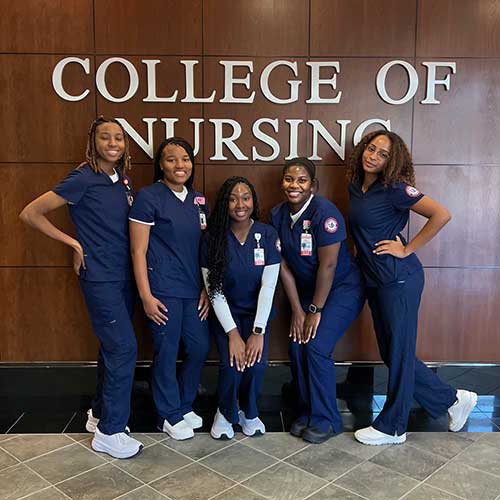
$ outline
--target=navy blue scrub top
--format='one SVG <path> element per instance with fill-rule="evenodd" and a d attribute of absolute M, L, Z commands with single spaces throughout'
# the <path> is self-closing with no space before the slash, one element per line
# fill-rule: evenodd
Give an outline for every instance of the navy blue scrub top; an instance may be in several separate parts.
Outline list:
<path fill-rule="evenodd" d="M 350 229 L 356 246 L 359 263 L 365 277 L 367 286 L 376 287 L 384 286 L 403 280 L 422 266 L 415 253 L 403 259 L 388 255 L 377 255 L 373 253 L 376 242 L 383 240 L 394 240 L 397 235 L 405 245 L 406 241 L 401 232 L 409 220 L 409 209 L 424 196 L 418 189 L 401 182 L 385 187 L 377 180 L 369 188 L 366 193 L 362 193 L 361 184 L 350 184 L 349 189 L 350 198 L 349 215 Z"/>
<path fill-rule="evenodd" d="M 293 274 L 301 302 L 310 302 L 315 292 L 316 280 L 316 275 L 319 265 L 318 248 L 341 242 L 332 289 L 344 280 L 351 270 L 352 266 L 352 258 L 346 246 L 346 229 L 343 216 L 334 204 L 321 196 L 315 195 L 307 208 L 291 229 L 290 210 L 286 201 L 271 210 L 271 223 L 277 230 L 281 241 L 282 255 Z M 312 256 L 301 256 L 301 236 L 304 231 L 304 221 L 310 224 L 309 232 L 312 236 Z"/>
<path fill-rule="evenodd" d="M 204 212 L 206 217 L 208 211 L 205 196 L 190 189 L 184 202 L 179 199 L 163 182 L 159 181 L 154 184 L 140 190 L 135 200 L 128 218 L 151 226 L 149 242 L 146 256 L 149 282 L 152 294 L 156 294 L 173 297 L 193 299 L 199 297 L 201 290 L 201 276 L 199 258 L 199 250 L 202 233 L 200 221 L 200 212 Z"/>
<path fill-rule="evenodd" d="M 132 202 L 132 195 L 130 179 L 120 173 L 118 182 L 114 183 L 106 173 L 95 173 L 88 164 L 70 172 L 66 178 L 54 188 L 53 192 L 65 199 L 69 204 L 70 216 L 76 228 L 77 238 L 83 249 L 86 267 L 80 270 L 80 279 L 99 282 L 110 281 L 118 281 L 130 279 L 130 272 L 131 264 L 130 259 L 128 226 L 129 198 Z"/>
<path fill-rule="evenodd" d="M 280 249 L 280 242 L 276 230 L 272 227 L 256 220 L 251 227 L 244 245 L 239 242 L 232 231 L 228 231 L 226 255 L 226 265 L 224 279 L 224 295 L 229 306 L 232 314 L 256 314 L 258 297 L 260 290 L 263 270 L 265 266 L 279 264 L 281 260 Z M 264 265 L 255 265 L 254 256 L 254 250 L 258 246 L 254 235 L 259 232 L 261 236 L 259 243 L 264 250 Z M 202 241 L 201 266 L 207 268 L 207 241 L 205 237 Z"/>

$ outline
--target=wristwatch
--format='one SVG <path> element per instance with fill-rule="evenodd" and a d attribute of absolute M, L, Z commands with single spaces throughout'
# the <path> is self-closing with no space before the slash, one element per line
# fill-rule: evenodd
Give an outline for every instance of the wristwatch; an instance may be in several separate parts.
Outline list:
<path fill-rule="evenodd" d="M 324 307 L 319 307 L 312 303 L 311 303 L 308 308 L 308 311 L 313 314 L 319 313 L 322 312 L 323 308 Z"/>
<path fill-rule="evenodd" d="M 265 333 L 263 328 L 255 326 L 252 331 L 253 334 L 259 336 L 263 336 L 264 334 Z"/>

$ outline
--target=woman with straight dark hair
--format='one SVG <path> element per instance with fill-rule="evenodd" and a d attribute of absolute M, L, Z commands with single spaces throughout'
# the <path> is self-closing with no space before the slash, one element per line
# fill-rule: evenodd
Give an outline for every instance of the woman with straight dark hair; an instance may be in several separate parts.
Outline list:
<path fill-rule="evenodd" d="M 209 349 L 208 330 L 205 320 L 208 314 L 209 300 L 202 284 L 199 262 L 199 246 L 202 233 L 206 229 L 207 206 L 205 197 L 192 189 L 195 168 L 194 155 L 191 145 L 183 138 L 173 137 L 162 142 L 158 148 L 154 160 L 154 184 L 139 191 L 129 216 L 132 258 L 137 286 L 153 337 L 154 357 L 152 372 L 152 389 L 158 416 L 158 428 L 178 440 L 188 439 L 194 436 L 193 430 L 202 426 L 202 419 L 193 410 L 192 405 L 196 395 L 202 368 Z M 181 341 L 184 348 L 185 357 L 177 374 L 176 363 Z"/>
<path fill-rule="evenodd" d="M 416 346 L 418 311 L 424 284 L 424 271 L 415 251 L 433 238 L 451 218 L 448 210 L 429 197 L 421 193 L 415 186 L 415 172 L 410 154 L 404 142 L 397 134 L 384 130 L 379 130 L 366 135 L 354 149 L 348 164 L 350 202 L 349 213 L 350 228 L 357 250 L 357 257 L 366 281 L 366 291 L 371 311 L 381 357 L 389 369 L 387 399 L 381 412 L 370 427 L 355 431 L 355 438 L 362 443 L 370 445 L 399 444 L 406 440 L 406 431 L 413 398 L 434 418 L 448 411 L 450 431 L 460 431 L 478 400 L 475 393 L 454 388 L 440 380 L 437 375 L 416 357 Z M 410 210 L 429 219 L 422 228 L 408 243 L 401 234 L 408 222 Z"/>

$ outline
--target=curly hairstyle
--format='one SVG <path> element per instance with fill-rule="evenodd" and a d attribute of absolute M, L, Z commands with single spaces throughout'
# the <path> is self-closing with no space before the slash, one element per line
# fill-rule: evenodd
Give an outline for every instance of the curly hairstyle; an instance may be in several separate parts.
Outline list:
<path fill-rule="evenodd" d="M 354 184 L 362 182 L 364 178 L 364 172 L 362 164 L 362 157 L 365 150 L 372 140 L 379 136 L 387 136 L 391 142 L 391 152 L 385 168 L 379 175 L 381 183 L 385 186 L 393 185 L 400 181 L 413 186 L 415 185 L 415 172 L 412 159 L 408 149 L 402 138 L 395 133 L 383 129 L 366 134 L 356 146 L 352 152 L 347 165 L 347 176 L 350 182 Z"/>
<path fill-rule="evenodd" d="M 259 209 L 257 195 L 254 187 L 250 181 L 244 177 L 234 176 L 225 181 L 219 190 L 216 199 L 214 208 L 208 220 L 207 243 L 207 259 L 209 295 L 212 300 L 217 294 L 224 294 L 224 278 L 227 260 L 227 245 L 228 233 L 230 229 L 231 221 L 229 214 L 229 199 L 234 187 L 238 184 L 245 184 L 251 190 L 253 201 L 253 211 L 250 217 L 254 220 L 258 220 L 259 216 Z"/>
<path fill-rule="evenodd" d="M 190 143 L 182 137 L 172 137 L 163 141 L 158 147 L 153 160 L 154 170 L 154 176 L 153 181 L 156 182 L 159 180 L 163 179 L 163 172 L 161 166 L 162 154 L 166 146 L 170 145 L 174 145 L 182 147 L 188 155 L 192 164 L 192 170 L 191 175 L 184 184 L 187 189 L 191 189 L 195 178 L 195 162 L 193 149 Z"/>
<path fill-rule="evenodd" d="M 98 165 L 98 160 L 99 156 L 96 149 L 95 140 L 97 128 L 101 125 L 107 123 L 113 123 L 119 126 L 123 134 L 124 139 L 125 149 L 123 154 L 116 164 L 117 168 L 120 172 L 131 169 L 131 159 L 129 151 L 129 138 L 122 125 L 115 118 L 106 118 L 101 115 L 95 120 L 91 124 L 88 134 L 86 149 L 86 162 L 81 163 L 77 168 L 80 168 L 88 164 L 95 173 L 101 173 L 102 171 Z"/>

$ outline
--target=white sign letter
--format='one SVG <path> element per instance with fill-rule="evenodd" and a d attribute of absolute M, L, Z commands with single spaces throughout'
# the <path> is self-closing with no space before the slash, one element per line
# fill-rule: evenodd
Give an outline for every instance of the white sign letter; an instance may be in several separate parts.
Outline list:
<path fill-rule="evenodd" d="M 65 66 L 70 63 L 78 63 L 83 67 L 86 74 L 90 74 L 90 65 L 89 58 L 82 59 L 75 57 L 66 57 L 57 63 L 53 71 L 52 80 L 52 84 L 54 89 L 59 96 L 65 100 L 74 102 L 82 100 L 91 92 L 87 89 L 77 96 L 68 94 L 64 89 L 62 83 L 62 74 Z"/>
<path fill-rule="evenodd" d="M 123 127 L 126 132 L 133 141 L 152 159 L 154 154 L 153 133 L 153 125 L 157 120 L 157 118 L 144 118 L 141 120 L 147 124 L 147 143 L 128 122 L 125 118 L 117 118 L 117 120 Z"/>
<path fill-rule="evenodd" d="M 224 97 L 219 101 L 222 103 L 254 103 L 255 91 L 253 91 L 249 97 L 239 98 L 234 97 L 233 92 L 233 86 L 236 84 L 243 84 L 247 90 L 250 90 L 250 75 L 253 71 L 253 61 L 219 61 L 220 64 L 224 66 Z M 233 71 L 234 66 L 243 66 L 248 67 L 249 71 L 244 78 L 234 78 Z"/>
<path fill-rule="evenodd" d="M 297 151 L 298 145 L 298 127 L 304 120 L 296 119 L 290 119 L 284 121 L 290 125 L 289 151 L 289 153 L 285 160 L 289 160 L 295 158 L 299 156 Z"/>
<path fill-rule="evenodd" d="M 210 157 L 210 160 L 228 160 L 223 154 L 223 145 L 227 146 L 237 160 L 248 160 L 248 157 L 245 156 L 234 142 L 234 141 L 240 137 L 242 131 L 241 126 L 237 121 L 230 119 L 210 119 L 209 121 L 214 124 L 215 130 L 215 152 L 214 156 Z M 227 138 L 223 137 L 223 125 L 225 124 L 229 125 L 233 128 L 233 132 L 231 136 Z"/>
<path fill-rule="evenodd" d="M 263 156 L 258 153 L 256 147 L 252 145 L 252 160 L 271 161 L 275 160 L 279 155 L 280 151 L 280 147 L 278 141 L 266 134 L 260 130 L 260 125 L 263 123 L 269 123 L 273 128 L 275 132 L 278 132 L 278 119 L 261 118 L 255 121 L 252 128 L 253 133 L 255 138 L 263 142 L 272 148 L 273 152 L 270 156 Z"/>
<path fill-rule="evenodd" d="M 199 98 L 195 97 L 194 92 L 194 66 L 200 61 L 196 60 L 182 60 L 179 62 L 185 66 L 185 73 L 186 95 L 181 101 L 182 102 L 198 103 L 207 102 L 213 102 L 215 98 L 216 91 L 214 89 L 210 97 L 204 98 Z"/>
<path fill-rule="evenodd" d="M 327 85 L 331 86 L 333 90 L 336 90 L 336 73 L 334 72 L 340 73 L 340 65 L 338 61 L 333 61 L 329 62 L 306 62 L 306 65 L 311 66 L 311 97 L 305 102 L 314 104 L 319 103 L 339 103 L 341 98 L 342 93 L 340 90 L 334 98 L 328 98 L 322 99 L 319 94 L 320 85 Z M 320 78 L 320 67 L 330 67 L 334 69 L 333 75 L 331 78 L 323 79 Z"/>
<path fill-rule="evenodd" d="M 176 89 L 171 97 L 157 97 L 156 92 L 156 65 L 162 61 L 159 60 L 142 60 L 141 62 L 147 66 L 147 79 L 148 93 L 147 97 L 143 99 L 143 102 L 176 102 L 178 91 Z"/>
<path fill-rule="evenodd" d="M 451 69 L 453 75 L 456 73 L 456 62 L 423 62 L 422 65 L 427 67 L 427 79 L 426 96 L 424 100 L 420 101 L 421 104 L 440 104 L 440 101 L 435 98 L 435 89 L 436 85 L 443 85 L 447 91 L 450 89 L 450 74 L 447 74 L 445 78 L 440 80 L 436 80 L 436 67 L 445 67 Z"/>
<path fill-rule="evenodd" d="M 278 104 L 289 104 L 298 100 L 299 88 L 302 82 L 301 80 L 288 80 L 287 82 L 290 87 L 290 97 L 283 99 L 277 97 L 270 91 L 269 84 L 269 78 L 272 71 L 279 66 L 286 66 L 292 69 L 295 76 L 298 76 L 297 62 L 282 61 L 275 61 L 267 65 L 261 73 L 260 85 L 263 95 L 271 102 Z"/>
<path fill-rule="evenodd" d="M 369 119 L 364 121 L 357 127 L 353 136 L 353 143 L 355 147 L 358 144 L 362 138 L 367 127 L 371 125 L 376 123 L 381 125 L 387 129 L 385 130 L 391 131 L 391 124 L 390 120 L 385 120 L 377 118 Z"/>
<path fill-rule="evenodd" d="M 395 60 L 389 62 L 382 66 L 382 67 L 377 74 L 376 81 L 377 92 L 384 101 L 390 104 L 402 104 L 407 102 L 413 98 L 417 90 L 419 81 L 417 72 L 411 64 L 402 60 Z M 408 74 L 409 82 L 408 90 L 405 96 L 398 100 L 392 99 L 388 94 L 386 90 L 385 83 L 386 77 L 389 69 L 396 65 L 400 65 L 405 68 Z"/>
<path fill-rule="evenodd" d="M 110 58 L 104 61 L 99 67 L 96 74 L 96 82 L 97 88 L 103 97 L 109 101 L 114 102 L 124 102 L 132 98 L 137 91 L 139 84 L 139 79 L 137 71 L 131 62 L 126 59 L 118 57 Z M 124 96 L 120 98 L 113 97 L 108 91 L 105 80 L 105 75 L 108 67 L 114 63 L 120 63 L 126 68 L 129 74 L 129 86 L 128 90 Z"/>
<path fill-rule="evenodd" d="M 313 147 L 312 156 L 309 157 L 310 160 L 319 160 L 323 159 L 318 154 L 318 135 L 320 135 L 329 145 L 340 158 L 344 161 L 345 155 L 346 129 L 351 120 L 338 120 L 335 122 L 341 126 L 341 140 L 340 145 L 332 136 L 319 120 L 307 120 L 313 127 Z"/>

